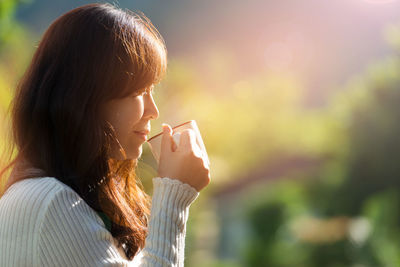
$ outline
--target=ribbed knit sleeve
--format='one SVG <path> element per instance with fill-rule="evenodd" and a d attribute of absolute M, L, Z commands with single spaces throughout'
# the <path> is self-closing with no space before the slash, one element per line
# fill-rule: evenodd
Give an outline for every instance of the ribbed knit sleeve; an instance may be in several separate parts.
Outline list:
<path fill-rule="evenodd" d="M 175 179 L 163 178 L 153 178 L 153 194 L 151 215 L 149 225 L 149 233 L 146 239 L 146 244 L 142 252 L 143 257 L 141 266 L 175 266 L 180 267 L 184 266 L 184 254 L 186 230 L 186 224 L 189 214 L 189 208 L 192 202 L 198 197 L 199 193 L 192 187 Z"/>
<path fill-rule="evenodd" d="M 151 213 L 149 223 L 149 230 L 144 249 L 131 261 L 127 260 L 122 249 L 117 247 L 116 241 L 106 229 L 102 220 L 73 190 L 60 189 L 46 208 L 38 235 L 38 244 L 37 249 L 39 266 L 172 266 L 183 266 L 186 228 L 190 205 L 200 194 L 191 186 L 174 179 L 155 177 L 153 181 L 153 192 Z"/>

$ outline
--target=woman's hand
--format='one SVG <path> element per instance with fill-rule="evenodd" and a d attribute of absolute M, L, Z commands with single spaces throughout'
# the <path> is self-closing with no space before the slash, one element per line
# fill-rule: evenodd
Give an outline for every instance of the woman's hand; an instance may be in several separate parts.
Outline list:
<path fill-rule="evenodd" d="M 159 177 L 166 177 L 179 180 L 190 185 L 195 188 L 198 192 L 210 183 L 210 177 L 209 166 L 207 166 L 204 160 L 201 156 L 201 152 L 196 142 L 196 135 L 194 131 L 190 129 L 186 129 L 181 132 L 179 145 L 176 145 L 173 140 L 172 133 L 172 128 L 168 125 L 163 125 L 163 132 L 159 165 L 158 172 Z"/>

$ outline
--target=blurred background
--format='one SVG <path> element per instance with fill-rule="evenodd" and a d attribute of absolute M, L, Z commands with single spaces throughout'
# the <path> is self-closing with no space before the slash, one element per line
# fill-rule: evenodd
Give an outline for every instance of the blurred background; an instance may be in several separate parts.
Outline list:
<path fill-rule="evenodd" d="M 160 131 L 162 121 L 174 125 L 193 118 L 198 122 L 211 162 L 211 184 L 201 192 L 201 197 L 192 204 L 187 229 L 184 266 L 208 266 L 339 267 L 400 266 L 400 165 L 396 156 L 400 149 L 400 1 L 392 0 L 246 0 L 167 0 L 121 0 L 111 2 L 121 8 L 145 12 L 167 42 L 169 66 L 166 78 L 156 87 L 154 96 L 160 111 L 160 117 L 152 123 L 152 135 Z M 0 0 L 0 149 L 4 148 L 9 124 L 7 111 L 16 83 L 26 68 L 44 31 L 60 15 L 90 1 L 66 0 Z M 148 193 L 152 190 L 151 178 L 157 175 L 156 163 L 146 143 L 138 172 Z"/>

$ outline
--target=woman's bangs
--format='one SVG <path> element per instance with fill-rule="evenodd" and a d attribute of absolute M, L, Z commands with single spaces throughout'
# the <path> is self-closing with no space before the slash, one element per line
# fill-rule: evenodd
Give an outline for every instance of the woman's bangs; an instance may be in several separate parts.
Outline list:
<path fill-rule="evenodd" d="M 151 85 L 159 83 L 162 79 L 166 72 L 167 64 L 167 53 L 164 42 L 159 33 L 152 30 L 153 26 L 145 21 L 141 20 L 141 25 L 135 25 L 130 40 L 125 43 L 126 55 L 129 59 L 129 66 L 126 72 L 128 78 L 126 83 L 126 87 L 124 91 L 124 96 L 127 96 L 143 89 L 150 87 Z"/>

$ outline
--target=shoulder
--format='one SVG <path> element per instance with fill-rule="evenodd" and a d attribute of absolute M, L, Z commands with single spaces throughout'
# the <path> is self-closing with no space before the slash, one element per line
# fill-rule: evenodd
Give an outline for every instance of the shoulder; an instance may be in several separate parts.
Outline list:
<path fill-rule="evenodd" d="M 24 222 L 28 221 L 35 226 L 34 232 L 35 236 L 45 234 L 42 229 L 47 226 L 51 228 L 57 225 L 62 230 L 69 231 L 73 230 L 72 227 L 77 227 L 76 223 L 71 221 L 75 219 L 80 222 L 85 223 L 91 226 L 95 224 L 99 227 L 104 227 L 104 223 L 94 210 L 71 188 L 54 177 L 40 177 L 36 178 L 31 178 L 20 181 L 10 186 L 0 199 L 0 213 L 8 215 L 8 220 L 12 220 L 20 225 Z"/>
<path fill-rule="evenodd" d="M 20 222 L 29 221 L 40 228 L 44 222 L 55 222 L 59 224 L 67 221 L 71 214 L 85 218 L 89 217 L 92 222 L 99 223 L 100 226 L 104 226 L 103 222 L 93 209 L 71 188 L 54 177 L 39 177 L 37 178 L 31 178 L 20 181 L 10 186 L 0 199 L 0 210 L 9 217 L 15 217 L 14 219 Z M 34 229 L 36 233 L 40 229 Z"/>
<path fill-rule="evenodd" d="M 52 250 L 52 253 L 60 256 L 62 251 L 65 251 L 65 243 L 61 245 L 62 241 L 68 240 L 71 235 L 75 235 L 76 229 L 82 226 L 86 225 L 85 232 L 82 236 L 83 239 L 89 234 L 93 232 L 102 232 L 101 236 L 108 240 L 112 240 L 101 219 L 80 197 L 78 194 L 69 187 L 55 178 L 51 177 L 40 177 L 36 178 L 31 178 L 19 181 L 10 186 L 0 199 L 0 237 L 0 248 L 3 244 L 7 244 L 12 247 L 21 247 L 20 254 L 25 255 L 33 262 L 39 262 L 43 263 L 43 252 L 47 249 Z M 58 243 L 62 247 L 57 247 L 54 242 Z M 83 240 L 72 240 L 76 242 L 82 242 Z M 68 242 L 67 245 L 73 244 L 73 242 Z M 53 253 L 56 251 L 61 253 Z"/>
<path fill-rule="evenodd" d="M 18 213 L 25 216 L 30 216 L 31 220 L 35 218 L 39 219 L 40 215 L 43 215 L 46 208 L 58 193 L 63 190 L 67 190 L 67 186 L 56 179 L 52 177 L 41 177 L 37 178 L 31 178 L 19 181 L 10 186 L 0 199 L 0 208 L 10 215 Z"/>
<path fill-rule="evenodd" d="M 42 204 L 42 209 L 44 213 L 43 220 L 52 221 L 57 220 L 57 223 L 69 221 L 71 215 L 80 216 L 80 218 L 90 217 L 91 220 L 102 224 L 102 220 L 100 218 L 96 213 L 80 196 L 80 195 L 67 185 L 56 179 L 57 178 L 47 177 L 41 183 L 52 188 L 48 191 L 45 199 Z"/>
<path fill-rule="evenodd" d="M 46 232 L 46 227 L 55 228 L 55 227 L 67 232 L 76 230 L 75 228 L 85 225 L 90 227 L 95 226 L 99 228 L 104 228 L 104 223 L 95 211 L 85 202 L 83 198 L 70 187 L 57 179 L 53 177 L 42 177 L 23 180 L 14 185 L 9 188 L 4 196 L 7 198 L 8 195 L 15 199 L 14 203 L 20 206 L 24 206 L 26 210 L 32 210 L 36 211 L 37 217 L 37 223 L 40 227 L 38 232 L 41 237 L 45 236 L 50 232 Z"/>
<path fill-rule="evenodd" d="M 104 223 L 94 210 L 70 187 L 55 179 L 47 182 L 53 184 L 54 188 L 43 206 L 43 214 L 40 219 L 37 238 L 38 256 L 40 265 L 49 266 L 125 266 L 127 260 L 122 248 L 118 246 L 116 241 L 105 227 Z"/>
<path fill-rule="evenodd" d="M 23 196 L 19 194 L 34 194 L 37 198 L 41 193 L 46 192 L 46 195 L 57 192 L 58 190 L 70 188 L 60 181 L 53 177 L 38 177 L 36 178 L 30 178 L 19 181 L 11 185 L 4 194 L 2 198 L 5 197 L 16 196 L 21 197 Z"/>

